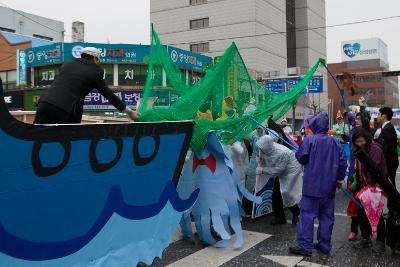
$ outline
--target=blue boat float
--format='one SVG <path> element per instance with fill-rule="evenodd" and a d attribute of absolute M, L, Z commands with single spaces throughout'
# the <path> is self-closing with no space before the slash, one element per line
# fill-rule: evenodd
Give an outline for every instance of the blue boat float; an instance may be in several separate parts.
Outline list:
<path fill-rule="evenodd" d="M 139 262 L 150 264 L 167 246 L 179 223 L 183 212 L 189 209 L 196 201 L 199 191 L 195 190 L 187 199 L 181 199 L 176 190 L 192 134 L 194 123 L 190 121 L 150 123 L 126 123 L 79 125 L 30 125 L 16 120 L 7 110 L 1 88 L 0 103 L 0 266 L 135 266 Z"/>

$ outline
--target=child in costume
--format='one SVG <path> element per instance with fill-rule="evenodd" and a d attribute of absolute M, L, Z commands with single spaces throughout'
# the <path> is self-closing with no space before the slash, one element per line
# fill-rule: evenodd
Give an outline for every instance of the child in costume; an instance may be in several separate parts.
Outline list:
<path fill-rule="evenodd" d="M 343 117 L 340 110 L 338 110 L 336 118 L 337 124 L 333 125 L 333 129 L 334 135 L 340 142 L 341 144 L 346 143 L 344 139 L 344 136 L 348 136 L 349 134 L 349 129 L 345 123 L 344 122 Z"/>

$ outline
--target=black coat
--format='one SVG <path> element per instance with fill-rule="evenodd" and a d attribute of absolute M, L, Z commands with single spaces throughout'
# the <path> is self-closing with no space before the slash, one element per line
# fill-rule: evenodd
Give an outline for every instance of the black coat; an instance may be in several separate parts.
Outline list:
<path fill-rule="evenodd" d="M 388 123 L 382 130 L 380 135 L 379 138 L 380 141 L 383 145 L 383 151 L 387 165 L 389 176 L 392 180 L 396 177 L 396 172 L 399 165 L 399 162 L 397 150 L 397 134 L 395 130 L 395 129 L 391 123 Z"/>
<path fill-rule="evenodd" d="M 43 95 L 39 101 L 49 103 L 71 114 L 79 121 L 81 120 L 83 112 L 83 108 L 85 96 L 94 89 L 97 89 L 99 93 L 105 97 L 111 104 L 115 106 L 118 110 L 123 111 L 126 106 L 107 86 L 103 78 L 104 71 L 97 65 L 93 62 L 85 59 L 77 59 L 65 62 L 62 66 L 59 74 L 51 86 Z"/>

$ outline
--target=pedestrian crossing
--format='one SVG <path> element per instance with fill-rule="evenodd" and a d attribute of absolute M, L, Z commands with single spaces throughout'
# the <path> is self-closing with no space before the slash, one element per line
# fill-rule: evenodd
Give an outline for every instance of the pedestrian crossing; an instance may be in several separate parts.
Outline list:
<path fill-rule="evenodd" d="M 194 253 L 167 266 L 170 267 L 178 267 L 197 266 L 201 266 L 216 267 L 220 266 L 243 253 L 255 246 L 261 242 L 271 237 L 271 235 L 249 231 L 243 231 L 244 238 L 246 241 L 242 249 L 240 250 L 236 250 L 232 248 L 223 249 L 219 249 L 212 246 L 207 247 Z"/>

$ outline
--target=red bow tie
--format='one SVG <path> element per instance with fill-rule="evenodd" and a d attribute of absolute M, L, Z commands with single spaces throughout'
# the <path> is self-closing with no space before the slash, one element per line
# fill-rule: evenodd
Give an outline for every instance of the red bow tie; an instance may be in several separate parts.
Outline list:
<path fill-rule="evenodd" d="M 196 156 L 198 155 L 194 155 L 193 159 L 192 172 L 194 173 L 196 170 L 198 166 L 203 165 L 207 166 L 213 174 L 216 170 L 216 159 L 214 155 L 210 154 L 206 159 L 200 159 Z"/>

